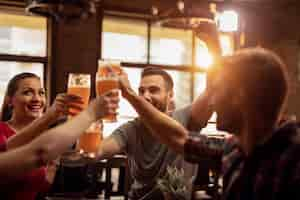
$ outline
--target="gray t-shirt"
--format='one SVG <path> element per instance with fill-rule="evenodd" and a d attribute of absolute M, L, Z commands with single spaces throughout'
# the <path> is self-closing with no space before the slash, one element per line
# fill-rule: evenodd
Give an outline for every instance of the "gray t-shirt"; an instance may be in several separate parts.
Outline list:
<path fill-rule="evenodd" d="M 143 196 L 153 189 L 156 184 L 157 179 L 165 174 L 168 165 L 176 165 L 178 169 L 183 168 L 185 173 L 186 181 L 188 189 L 191 189 L 192 177 L 196 175 L 197 169 L 196 165 L 185 162 L 183 156 L 176 153 L 165 145 L 158 142 L 151 134 L 149 129 L 137 118 L 137 119 L 128 122 L 117 129 L 112 133 L 112 137 L 118 142 L 123 152 L 127 154 L 128 157 L 130 173 L 134 181 L 131 187 L 130 195 L 135 199 Z M 190 107 L 186 107 L 173 113 L 172 117 L 186 127 L 190 114 Z"/>

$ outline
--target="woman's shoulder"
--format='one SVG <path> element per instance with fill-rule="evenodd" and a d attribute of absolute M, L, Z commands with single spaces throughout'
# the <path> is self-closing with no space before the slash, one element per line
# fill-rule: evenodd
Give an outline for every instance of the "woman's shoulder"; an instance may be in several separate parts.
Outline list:
<path fill-rule="evenodd" d="M 6 122 L 0 121 L 0 129 L 4 128 L 9 126 Z"/>
<path fill-rule="evenodd" d="M 7 124 L 4 122 L 0 122 L 0 152 L 6 151 L 6 144 L 8 136 L 7 132 L 8 134 L 7 128 L 9 128 Z"/>
<path fill-rule="evenodd" d="M 0 135 L 3 135 L 8 138 L 15 134 L 15 133 L 6 122 L 1 122 L 0 120 Z"/>

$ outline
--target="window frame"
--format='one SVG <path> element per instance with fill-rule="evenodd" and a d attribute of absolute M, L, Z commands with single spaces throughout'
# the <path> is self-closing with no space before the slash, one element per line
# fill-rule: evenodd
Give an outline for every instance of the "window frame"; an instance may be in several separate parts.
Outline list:
<path fill-rule="evenodd" d="M 47 33 L 46 40 L 46 55 L 44 56 L 30 56 L 26 55 L 8 54 L 0 53 L 0 61 L 9 62 L 16 62 L 31 63 L 35 63 L 42 64 L 43 66 L 43 78 L 44 86 L 47 90 L 49 88 L 49 84 L 47 83 L 48 77 L 49 72 L 48 71 L 49 67 L 48 66 L 50 61 L 49 60 L 48 53 L 50 52 L 49 47 L 49 34 L 51 31 L 49 24 L 49 20 L 45 16 L 46 22 L 46 35 Z M 0 12 L 13 15 L 30 16 L 32 17 L 32 15 L 28 15 L 24 10 L 24 9 L 23 5 L 19 4 L 17 4 L 12 6 L 10 5 L 6 6 L 0 5 Z M 50 99 L 49 94 L 46 98 Z M 49 102 L 51 101 L 46 101 Z"/>
<path fill-rule="evenodd" d="M 200 67 L 195 65 L 196 61 L 195 57 L 196 53 L 196 45 L 195 47 L 196 36 L 193 32 L 192 37 L 192 56 L 191 65 L 175 65 L 159 64 L 155 64 L 150 62 L 151 50 L 151 29 L 153 25 L 152 21 L 149 19 L 139 17 L 129 16 L 114 14 L 107 12 L 107 14 L 104 10 L 103 16 L 102 14 L 100 18 L 102 25 L 105 17 L 111 17 L 117 19 L 121 19 L 121 20 L 125 18 L 129 20 L 138 21 L 139 21 L 143 22 L 147 24 L 147 35 L 146 42 L 147 40 L 146 55 L 147 53 L 146 58 L 147 58 L 146 63 L 138 62 L 121 62 L 121 66 L 137 68 L 143 68 L 151 66 L 152 67 L 157 67 L 166 70 L 172 70 L 182 72 L 186 72 L 190 73 L 191 77 L 190 82 L 190 102 L 192 102 L 193 101 L 195 97 L 194 92 L 195 84 L 194 86 L 195 77 L 195 73 L 205 73 L 205 69 L 200 66 Z M 101 50 L 103 42 L 101 37 L 101 41 L 100 48 Z M 103 59 L 102 54 L 102 50 L 100 54 L 100 59 Z M 103 33 L 103 29 L 102 27 L 101 34 L 102 35 Z"/>

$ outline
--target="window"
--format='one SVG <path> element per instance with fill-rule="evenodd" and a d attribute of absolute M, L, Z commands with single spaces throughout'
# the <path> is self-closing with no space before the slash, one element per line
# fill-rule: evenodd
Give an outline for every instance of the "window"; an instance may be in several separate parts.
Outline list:
<path fill-rule="evenodd" d="M 170 70 L 166 70 L 171 76 L 173 78 L 174 86 L 174 97 L 176 108 L 177 109 L 181 108 L 185 106 L 190 103 L 191 103 L 191 75 L 189 72 L 185 72 Z"/>
<path fill-rule="evenodd" d="M 196 47 L 195 52 L 196 50 L 196 65 L 199 66 L 206 68 L 209 68 L 213 63 L 214 59 L 211 53 L 210 53 L 208 48 L 205 42 L 197 38 L 196 39 Z"/>
<path fill-rule="evenodd" d="M 204 73 L 196 73 L 195 75 L 194 86 L 195 84 L 194 91 L 194 99 L 195 99 L 205 91 L 206 87 L 206 74 Z M 206 128 L 202 129 L 201 133 L 210 135 L 214 135 L 219 134 L 219 132 L 216 128 L 216 123 L 215 125 L 217 115 L 215 114 L 217 113 L 213 113 L 213 114 L 209 121 L 210 123 L 209 122 Z"/>
<path fill-rule="evenodd" d="M 16 15 L 0 13 L 0 53 L 5 54 L 19 55 L 36 56 L 46 56 L 46 39 L 47 35 L 46 30 L 46 19 L 41 17 L 37 17 Z"/>
<path fill-rule="evenodd" d="M 194 86 L 195 86 L 194 89 L 194 98 L 195 98 L 205 91 L 206 85 L 206 74 L 204 73 L 195 73 Z"/>
<path fill-rule="evenodd" d="M 151 36 L 150 63 L 154 64 L 177 65 L 191 65 L 192 59 L 192 31 L 175 29 L 173 28 L 167 28 L 155 26 L 151 26 Z"/>
<path fill-rule="evenodd" d="M 121 98 L 119 106 L 120 106 L 119 111 L 119 118 L 128 119 L 133 118 L 137 116 L 137 114 L 134 109 L 128 102 L 128 101 L 123 98 Z M 142 69 L 140 68 L 124 68 L 125 71 L 128 75 L 128 79 L 129 79 L 132 86 L 136 93 L 137 91 L 138 93 L 138 89 L 140 82 L 140 78 Z"/>
<path fill-rule="evenodd" d="M 43 64 L 39 63 L 28 63 L 14 62 L 10 62 L 0 61 L 0 105 L 2 104 L 4 95 L 5 95 L 7 84 L 10 79 L 15 75 L 19 73 L 26 72 L 31 72 L 39 76 L 40 77 L 42 82 L 43 82 Z"/>
<path fill-rule="evenodd" d="M 219 38 L 220 38 L 220 43 L 223 57 L 224 56 L 232 55 L 234 51 L 234 36 L 232 34 L 228 34 L 222 33 Z"/>
<path fill-rule="evenodd" d="M 103 23 L 102 44 L 102 58 L 107 59 L 116 59 L 128 62 L 135 62 L 146 63 L 147 59 L 147 26 L 146 22 L 138 20 L 123 19 L 111 17 L 104 17 Z"/>
<path fill-rule="evenodd" d="M 0 53 L 1 57 L 0 62 L 0 104 L 2 103 L 8 81 L 15 75 L 22 72 L 30 72 L 34 73 L 40 77 L 43 83 L 44 77 L 44 67 L 47 61 L 46 57 L 47 41 L 47 22 L 46 18 L 21 15 L 8 14 L 4 13 L 0 13 Z M 10 61 L 6 61 L 8 57 Z M 23 59 L 26 59 L 25 63 Z"/>

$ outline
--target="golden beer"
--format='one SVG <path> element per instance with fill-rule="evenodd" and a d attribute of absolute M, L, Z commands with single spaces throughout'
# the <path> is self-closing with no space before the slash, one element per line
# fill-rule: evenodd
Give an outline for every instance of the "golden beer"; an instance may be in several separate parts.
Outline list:
<path fill-rule="evenodd" d="M 112 79 L 100 79 L 99 81 L 98 79 L 96 84 L 97 90 L 97 95 L 101 95 L 113 89 L 117 89 L 119 87 L 117 78 L 116 80 Z"/>
<path fill-rule="evenodd" d="M 100 146 L 102 139 L 102 123 L 100 122 L 96 122 L 92 124 L 80 137 L 79 141 L 78 146 L 81 152 L 87 154 L 96 154 Z"/>
<path fill-rule="evenodd" d="M 120 66 L 120 63 L 115 63 L 106 61 L 102 61 L 100 60 L 98 64 L 98 71 L 96 77 L 96 93 L 97 95 L 101 95 L 111 90 L 119 88 L 118 77 L 121 74 L 122 70 Z M 117 116 L 115 115 L 110 115 L 105 117 L 102 119 L 106 122 L 113 122 L 117 121 Z"/>
<path fill-rule="evenodd" d="M 81 97 L 83 102 L 83 108 L 87 108 L 89 102 L 90 92 L 90 88 L 71 87 L 70 89 L 69 87 L 67 93 L 70 94 L 77 95 Z M 70 109 L 70 112 L 77 114 L 79 113 L 79 111 L 75 109 Z"/>
<path fill-rule="evenodd" d="M 87 108 L 89 102 L 90 92 L 90 75 L 88 74 L 79 74 L 71 73 L 70 75 L 69 73 L 68 86 L 67 93 L 70 94 L 77 95 L 81 97 L 83 102 L 83 105 L 80 104 L 79 106 L 83 106 L 83 109 Z M 74 109 L 70 109 L 70 112 L 76 114 L 80 113 L 79 112 L 78 110 Z"/>

